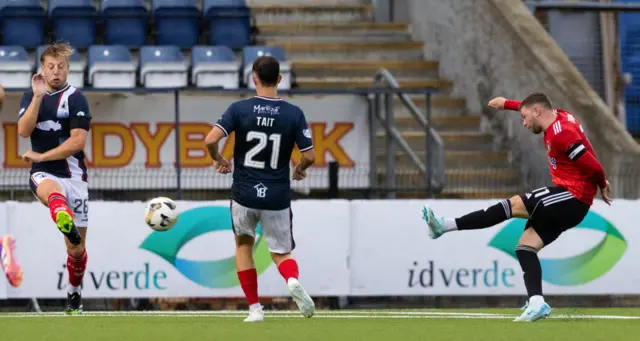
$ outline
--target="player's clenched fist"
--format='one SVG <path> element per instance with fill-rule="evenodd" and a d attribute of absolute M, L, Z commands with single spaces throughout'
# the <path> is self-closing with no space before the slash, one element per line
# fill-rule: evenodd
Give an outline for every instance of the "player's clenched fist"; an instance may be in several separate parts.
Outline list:
<path fill-rule="evenodd" d="M 491 107 L 498 109 L 504 109 L 505 101 L 506 103 L 506 98 L 502 97 L 496 97 L 489 101 L 488 106 Z"/>
<path fill-rule="evenodd" d="M 32 89 L 35 96 L 43 96 L 46 94 L 47 88 L 45 79 L 42 74 L 35 74 L 32 78 L 31 85 L 32 83 Z"/>
<path fill-rule="evenodd" d="M 214 162 L 214 166 L 217 172 L 223 174 L 227 174 L 231 172 L 231 167 L 229 162 L 225 159 L 221 157 L 220 158 L 219 160 Z"/>

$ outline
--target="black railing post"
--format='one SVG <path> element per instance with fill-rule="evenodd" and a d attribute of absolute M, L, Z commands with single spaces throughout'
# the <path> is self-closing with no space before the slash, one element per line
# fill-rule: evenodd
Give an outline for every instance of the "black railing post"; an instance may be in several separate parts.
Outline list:
<path fill-rule="evenodd" d="M 433 151 L 431 147 L 430 137 L 431 123 L 431 92 L 426 90 L 425 94 L 426 106 L 425 114 L 426 112 L 426 123 L 425 136 L 426 150 L 425 148 L 426 156 L 426 160 L 425 180 L 427 187 L 427 194 L 428 198 L 433 198 L 433 190 L 432 186 L 433 176 L 433 157 L 434 159 Z"/>
<path fill-rule="evenodd" d="M 329 176 L 328 175 L 329 180 L 328 197 L 330 199 L 334 199 L 339 197 L 339 163 L 335 161 L 331 161 L 328 166 Z"/>
<path fill-rule="evenodd" d="M 180 137 L 180 121 L 179 96 L 179 91 L 177 88 L 174 92 L 174 103 L 175 125 L 175 152 L 176 184 L 176 199 L 181 201 L 182 197 L 181 172 Z"/>

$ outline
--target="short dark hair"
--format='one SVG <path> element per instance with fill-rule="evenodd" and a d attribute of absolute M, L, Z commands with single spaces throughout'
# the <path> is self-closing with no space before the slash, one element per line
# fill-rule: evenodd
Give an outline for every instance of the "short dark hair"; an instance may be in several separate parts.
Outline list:
<path fill-rule="evenodd" d="M 280 73 L 279 63 L 275 57 L 269 56 L 263 56 L 254 61 L 252 71 L 256 73 L 259 79 L 263 86 L 272 87 L 277 86 L 278 80 Z"/>
<path fill-rule="evenodd" d="M 537 92 L 529 95 L 522 101 L 519 107 L 519 109 L 520 109 L 524 107 L 528 107 L 536 104 L 540 104 L 544 109 L 552 109 L 552 106 L 551 101 L 547 95 L 543 93 L 539 93 Z"/>

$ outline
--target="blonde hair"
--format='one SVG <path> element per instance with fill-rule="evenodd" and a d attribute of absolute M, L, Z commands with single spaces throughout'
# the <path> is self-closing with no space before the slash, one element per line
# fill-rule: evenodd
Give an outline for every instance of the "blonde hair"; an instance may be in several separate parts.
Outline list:
<path fill-rule="evenodd" d="M 62 57 L 66 58 L 67 62 L 69 62 L 69 57 L 75 52 L 68 43 L 58 42 L 51 45 L 48 45 L 43 52 L 40 58 L 41 65 L 44 63 L 45 57 L 49 56 L 55 58 Z"/>

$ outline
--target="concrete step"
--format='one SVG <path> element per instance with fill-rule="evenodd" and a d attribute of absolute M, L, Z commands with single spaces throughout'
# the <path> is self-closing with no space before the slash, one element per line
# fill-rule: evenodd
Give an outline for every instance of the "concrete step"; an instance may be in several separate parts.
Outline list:
<path fill-rule="evenodd" d="M 386 68 L 396 77 L 424 77 L 433 78 L 437 77 L 438 62 L 418 60 L 413 61 L 383 60 L 342 60 L 338 61 L 326 60 L 293 60 L 293 70 L 297 77 L 315 77 L 319 78 L 330 77 L 368 77 L 372 79 L 380 68 Z"/>
<path fill-rule="evenodd" d="M 461 115 L 466 114 L 466 100 L 463 98 L 452 97 L 440 94 L 431 95 L 431 100 L 432 116 L 453 115 Z M 395 113 L 399 116 L 410 116 L 411 114 L 406 108 L 405 106 L 398 96 L 394 96 L 394 101 L 393 99 Z M 411 94 L 409 96 L 422 112 L 426 113 L 426 95 Z"/>
<path fill-rule="evenodd" d="M 276 23 L 260 25 L 259 28 L 258 43 L 263 45 L 265 41 L 276 40 L 301 41 L 332 42 L 393 42 L 412 41 L 412 35 L 408 30 L 406 24 L 377 24 L 369 22 L 341 23 L 307 23 L 303 22 L 297 23 Z"/>
<path fill-rule="evenodd" d="M 250 6 L 255 17 L 258 25 L 269 23 L 298 22 L 352 22 L 373 21 L 373 6 L 370 4 L 355 4 L 351 3 L 341 4 L 269 4 L 257 3 Z"/>
<path fill-rule="evenodd" d="M 343 60 L 347 59 L 351 60 L 355 59 L 360 60 L 423 60 L 423 43 L 415 41 L 405 42 L 321 42 L 309 41 L 273 40 L 265 43 L 265 45 L 282 47 L 285 51 L 289 60 L 306 59 L 322 59 L 326 60 L 334 59 Z"/>
<path fill-rule="evenodd" d="M 517 187 L 520 180 L 520 173 L 516 170 L 505 168 L 500 169 L 491 168 L 487 169 L 445 169 L 445 189 L 454 190 L 477 188 L 477 189 L 506 187 Z M 395 187 L 400 188 L 417 188 L 425 186 L 424 177 L 423 173 L 416 170 L 395 170 Z M 386 184 L 387 171 L 380 168 L 377 172 L 377 179 L 379 184 Z"/>
<path fill-rule="evenodd" d="M 445 150 L 457 150 L 488 151 L 492 151 L 492 142 L 493 138 L 491 135 L 478 132 L 438 132 L 443 141 L 445 146 Z M 416 152 L 425 150 L 425 133 L 421 131 L 405 131 L 400 134 L 409 145 Z M 384 150 L 386 133 L 382 130 L 379 130 L 376 134 L 376 150 Z"/>
<path fill-rule="evenodd" d="M 299 88 L 328 89 L 352 89 L 371 88 L 375 87 L 375 83 L 372 77 L 352 77 L 348 78 L 338 77 L 314 78 L 304 77 L 296 77 L 296 82 Z M 450 81 L 442 79 L 427 79 L 421 78 L 419 79 L 398 79 L 398 82 L 401 88 L 427 88 L 445 92 L 450 90 L 452 84 Z"/>
<path fill-rule="evenodd" d="M 432 111 L 431 123 L 436 130 L 440 132 L 450 130 L 470 132 L 474 132 L 479 130 L 481 116 L 454 116 L 434 115 Z M 397 115 L 394 118 L 396 126 L 400 131 L 422 131 L 423 127 L 416 120 L 413 116 Z"/>
<path fill-rule="evenodd" d="M 467 151 L 445 150 L 445 166 L 447 169 L 452 168 L 468 169 L 483 168 L 502 168 L 509 167 L 508 156 L 508 152 L 478 151 Z M 396 151 L 396 165 L 399 167 L 413 167 L 414 165 L 407 152 L 402 151 Z M 383 148 L 377 150 L 377 165 L 385 165 L 387 154 Z M 426 147 L 421 151 L 417 152 L 418 156 L 425 162 L 427 153 L 423 151 Z"/>

